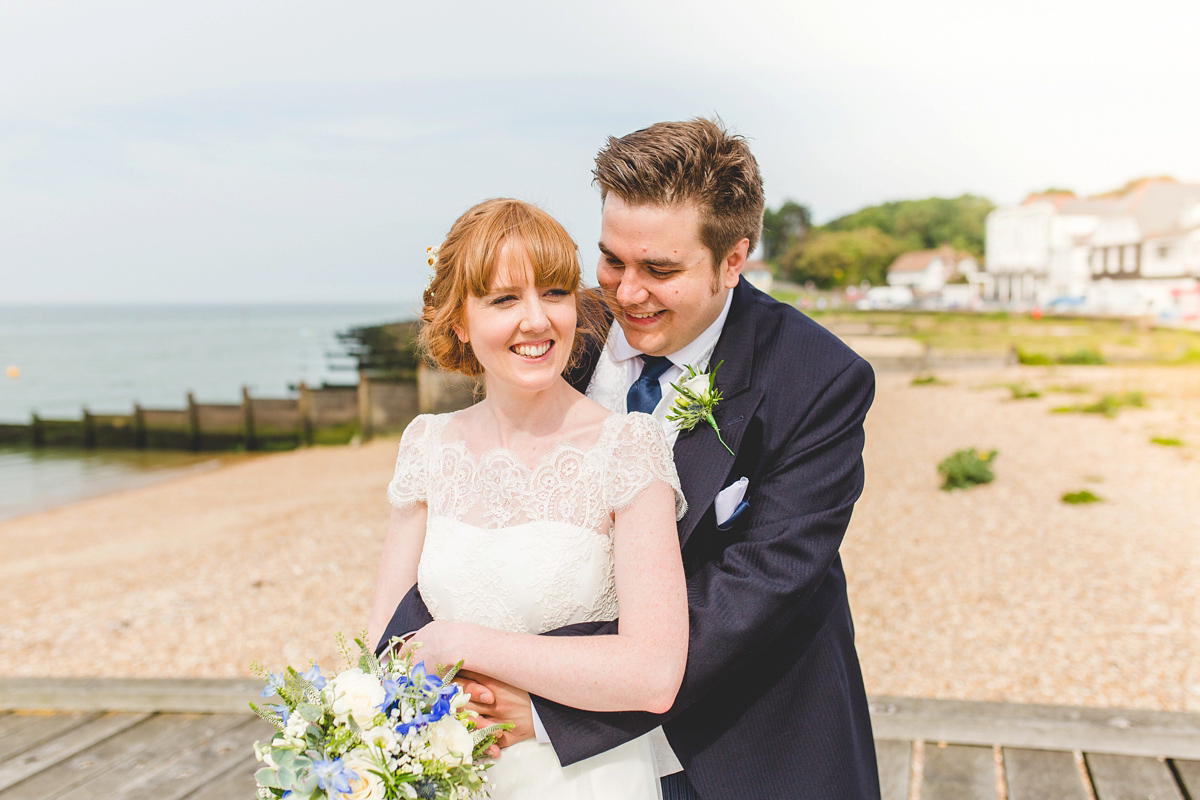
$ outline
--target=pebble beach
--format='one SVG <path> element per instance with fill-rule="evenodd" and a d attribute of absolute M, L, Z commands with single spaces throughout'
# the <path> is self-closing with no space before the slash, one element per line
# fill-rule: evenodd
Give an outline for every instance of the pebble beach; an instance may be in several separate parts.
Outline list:
<path fill-rule="evenodd" d="M 872 694 L 1200 711 L 1200 369 L 1108 366 L 946 370 L 938 383 L 912 385 L 913 373 L 882 372 L 867 428 L 867 484 L 842 548 L 866 685 Z M 389 507 L 383 494 L 393 468 L 397 437 L 357 446 L 314 448 L 247 459 L 210 470 L 0 523 L 0 676 L 245 677 L 255 661 L 274 669 L 316 660 L 340 665 L 334 634 L 355 635 L 365 624 Z M 967 490 L 942 491 L 935 465 L 952 452 L 966 447 L 997 451 L 994 482 Z M 1133 390 L 1144 393 L 1147 407 L 1122 409 L 1116 417 L 1054 410 Z M 1069 506 L 1060 497 L 1086 488 L 1101 501 Z M 1013 400 L 1012 383 L 1041 395 Z"/>

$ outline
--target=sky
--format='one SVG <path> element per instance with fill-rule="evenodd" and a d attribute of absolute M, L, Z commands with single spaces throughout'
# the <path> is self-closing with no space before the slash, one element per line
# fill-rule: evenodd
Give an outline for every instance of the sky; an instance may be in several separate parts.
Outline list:
<path fill-rule="evenodd" d="M 457 215 L 482 198 L 508 195 L 537 203 L 560 219 L 579 243 L 586 276 L 594 274 L 600 198 L 591 183 L 592 158 L 605 141 L 661 120 L 719 115 L 730 129 L 748 138 L 762 168 L 769 206 L 790 198 L 809 205 L 818 223 L 881 201 L 975 193 L 1004 205 L 1051 186 L 1098 193 L 1151 173 L 1200 182 L 1199 0 L 1061 1 L 674 0 L 411 2 L 210 0 L 189 3 L 71 0 L 0 0 L 0 304 L 413 302 L 426 282 L 425 247 L 439 242 Z"/>

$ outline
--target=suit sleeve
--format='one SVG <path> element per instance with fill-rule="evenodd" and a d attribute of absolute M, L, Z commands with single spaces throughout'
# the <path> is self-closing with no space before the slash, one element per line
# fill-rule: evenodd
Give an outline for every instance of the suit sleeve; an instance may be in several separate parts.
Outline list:
<path fill-rule="evenodd" d="M 754 658 L 800 614 L 813 613 L 809 601 L 833 564 L 863 485 L 863 423 L 874 396 L 874 378 L 870 366 L 858 357 L 819 392 L 806 411 L 795 411 L 796 398 L 773 397 L 765 412 L 787 420 L 774 448 L 767 442 L 748 499 L 752 512 L 743 536 L 688 574 L 690 629 L 687 670 L 674 706 L 663 716 L 641 712 L 584 712 L 534 697 L 538 713 L 563 765 L 606 751 L 665 722 L 744 670 L 746 679 L 753 680 Z M 615 624 L 576 626 L 553 632 L 553 636 L 612 632 Z M 711 509 L 700 525 L 711 518 Z"/>
<path fill-rule="evenodd" d="M 375 649 L 377 655 L 382 652 L 387 643 L 394 637 L 400 637 L 418 630 L 433 620 L 415 584 L 403 598 L 395 611 Z"/>

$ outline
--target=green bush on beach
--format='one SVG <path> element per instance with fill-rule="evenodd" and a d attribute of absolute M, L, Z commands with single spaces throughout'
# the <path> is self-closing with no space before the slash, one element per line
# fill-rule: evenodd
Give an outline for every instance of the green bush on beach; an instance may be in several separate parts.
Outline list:
<path fill-rule="evenodd" d="M 993 450 L 980 453 L 974 448 L 957 451 L 938 464 L 937 470 L 944 480 L 941 488 L 945 491 L 989 483 L 995 479 L 991 466 L 998 451 Z"/>
<path fill-rule="evenodd" d="M 1106 361 L 1100 352 L 1091 348 L 1081 348 L 1074 351 L 1053 356 L 1038 352 L 1029 351 L 1017 347 L 1017 358 L 1019 363 L 1025 365 L 1051 365 L 1055 364 L 1070 365 L 1104 365 Z"/>
<path fill-rule="evenodd" d="M 1150 439 L 1151 443 L 1163 446 L 1176 447 L 1181 447 L 1184 443 L 1180 438 L 1174 437 L 1163 437 L 1157 436 Z"/>
<path fill-rule="evenodd" d="M 1080 490 L 1075 492 L 1068 492 L 1062 495 L 1061 501 L 1068 504 L 1086 504 L 1100 502 L 1102 498 L 1087 490 Z"/>
<path fill-rule="evenodd" d="M 1011 393 L 1011 399 L 1015 400 L 1040 398 L 1041 394 L 1039 391 L 1025 387 L 1022 383 L 1013 383 L 1007 385 Z"/>

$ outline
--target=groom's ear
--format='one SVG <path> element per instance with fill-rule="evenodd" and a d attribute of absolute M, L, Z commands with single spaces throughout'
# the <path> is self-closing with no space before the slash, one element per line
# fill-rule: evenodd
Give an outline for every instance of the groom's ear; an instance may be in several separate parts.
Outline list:
<path fill-rule="evenodd" d="M 730 289 L 736 287 L 749 255 L 749 238 L 741 238 L 721 262 L 719 270 L 719 279 L 724 287 Z"/>

